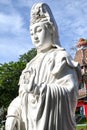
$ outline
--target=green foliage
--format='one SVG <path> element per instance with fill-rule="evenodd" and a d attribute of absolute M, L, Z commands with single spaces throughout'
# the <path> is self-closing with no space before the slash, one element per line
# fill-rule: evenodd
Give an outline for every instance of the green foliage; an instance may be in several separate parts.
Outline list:
<path fill-rule="evenodd" d="M 76 130 L 87 130 L 87 124 L 80 124 L 82 125 L 77 125 Z"/>
<path fill-rule="evenodd" d="M 19 60 L 17 61 L 19 62 L 11 62 L 3 64 L 0 64 L 0 113 L 1 111 L 0 118 L 0 129 L 4 129 L 3 130 L 6 128 L 4 126 L 6 117 L 7 109 L 11 101 L 18 95 L 18 91 L 19 87 L 18 84 L 20 76 L 22 71 L 25 67 L 27 63 L 28 62 L 33 58 L 34 58 L 36 54 L 36 50 L 34 49 L 31 50 L 24 54 L 20 56 Z"/>
<path fill-rule="evenodd" d="M 0 110 L 0 130 L 5 130 L 5 122 L 6 110 L 4 107 L 1 107 Z"/>
<path fill-rule="evenodd" d="M 23 55 L 20 56 L 19 60 L 26 63 L 28 62 L 35 57 L 37 52 L 35 48 L 33 48 L 33 49 L 29 51 Z"/>
<path fill-rule="evenodd" d="M 18 88 L 18 83 L 19 77 L 21 73 L 21 72 L 23 69 L 25 65 L 23 62 L 17 62 L 13 63 L 15 62 L 11 62 L 7 64 L 6 62 L 5 64 L 0 66 L 0 106 L 5 106 L 5 107 L 10 103 L 13 98 L 17 96 Z"/>
<path fill-rule="evenodd" d="M 19 78 L 23 69 L 25 68 L 27 62 L 28 62 L 36 55 L 36 51 L 37 50 L 33 49 L 29 51 L 25 54 L 20 56 L 19 61 L 17 62 L 11 62 L 3 64 L 0 65 L 0 109 L 3 105 L 6 109 L 10 103 L 18 94 L 18 90 L 19 86 L 18 87 Z"/>

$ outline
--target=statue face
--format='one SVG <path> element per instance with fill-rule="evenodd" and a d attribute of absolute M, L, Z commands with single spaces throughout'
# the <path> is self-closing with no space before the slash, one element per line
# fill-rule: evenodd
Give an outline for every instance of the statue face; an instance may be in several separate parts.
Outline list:
<path fill-rule="evenodd" d="M 37 23 L 33 24 L 30 28 L 30 32 L 32 41 L 37 49 L 39 48 L 43 48 L 44 49 L 51 46 L 52 40 L 51 42 L 52 37 L 51 39 L 51 34 L 49 30 L 47 28 L 45 24 L 47 23 L 38 22 L 40 23 Z"/>

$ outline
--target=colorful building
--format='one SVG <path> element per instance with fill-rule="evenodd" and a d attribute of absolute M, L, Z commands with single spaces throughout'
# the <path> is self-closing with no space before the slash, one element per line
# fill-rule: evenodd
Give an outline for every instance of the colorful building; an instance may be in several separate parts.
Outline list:
<path fill-rule="evenodd" d="M 77 46 L 77 52 L 76 52 L 74 60 L 78 62 L 79 62 L 79 63 L 81 67 L 82 80 L 80 81 L 78 82 L 80 82 L 78 94 L 79 95 L 78 98 L 77 110 L 79 107 L 80 114 L 85 115 L 85 116 L 87 120 L 87 40 L 82 38 L 78 41 Z"/>

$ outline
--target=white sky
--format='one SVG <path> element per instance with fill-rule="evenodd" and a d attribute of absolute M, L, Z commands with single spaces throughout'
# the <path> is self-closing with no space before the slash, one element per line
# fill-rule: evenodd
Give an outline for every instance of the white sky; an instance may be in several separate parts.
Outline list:
<path fill-rule="evenodd" d="M 21 55 L 23 54 L 29 50 L 34 47 L 31 41 L 30 35 L 29 32 L 29 22 L 30 10 L 33 4 L 39 1 L 37 0 L 0 0 L 0 63 L 3 63 L 13 61 L 17 61 L 19 57 L 19 55 Z M 62 45 L 72 56 L 72 52 L 73 53 L 70 48 L 76 45 L 77 41 L 82 37 L 83 38 L 87 38 L 87 0 L 40 0 L 40 2 L 44 2 L 48 4 L 50 7 L 52 11 L 58 26 L 59 30 L 60 41 Z"/>

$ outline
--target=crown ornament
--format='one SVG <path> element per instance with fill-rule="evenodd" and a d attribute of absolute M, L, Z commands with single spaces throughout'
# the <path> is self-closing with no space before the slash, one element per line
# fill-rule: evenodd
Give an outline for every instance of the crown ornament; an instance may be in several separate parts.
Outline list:
<path fill-rule="evenodd" d="M 44 3 L 40 3 L 33 5 L 33 6 L 31 10 L 31 18 L 30 23 L 31 25 L 39 22 L 46 22 L 44 21 L 48 22 L 52 22 L 50 21 L 54 18 L 53 17 L 52 13 L 48 5 Z"/>

